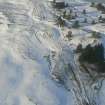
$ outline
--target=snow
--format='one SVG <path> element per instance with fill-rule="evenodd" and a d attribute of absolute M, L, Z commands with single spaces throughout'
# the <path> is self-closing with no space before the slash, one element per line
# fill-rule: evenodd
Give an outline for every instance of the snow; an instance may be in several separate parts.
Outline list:
<path fill-rule="evenodd" d="M 105 25 L 103 24 L 97 24 L 93 26 L 89 26 L 83 27 L 84 30 L 91 31 L 95 31 L 100 33 L 104 35 L 105 33 Z"/>
<path fill-rule="evenodd" d="M 61 28 L 55 25 L 53 17 L 53 10 L 51 6 L 47 0 L 0 0 L 0 105 L 74 105 L 78 103 L 75 94 L 73 90 L 77 87 L 76 83 L 72 79 L 72 72 L 70 72 L 68 68 L 66 73 L 64 66 L 66 66 L 69 62 L 75 70 L 77 69 L 75 65 L 75 60 L 73 51 L 80 42 L 85 46 L 89 43 L 93 43 L 96 39 L 90 38 L 91 34 L 89 33 L 81 27 L 80 29 L 73 29 L 75 28 L 68 29 L 67 27 Z M 87 3 L 78 1 L 78 3 L 72 1 L 66 1 L 79 8 L 77 9 L 80 10 L 84 8 L 88 8 Z M 93 29 L 104 32 L 104 26 L 100 25 L 86 26 L 86 29 Z M 65 39 L 66 33 L 70 30 L 74 33 L 71 41 L 66 41 Z M 104 105 L 104 99 L 102 98 L 101 91 L 105 96 L 104 88 L 104 84 L 99 95 L 101 101 L 100 105 Z M 88 12 L 90 15 L 97 10 L 90 8 Z M 63 80 L 63 84 L 59 84 L 59 80 L 57 81 L 57 76 Z M 98 12 L 91 16 L 96 17 L 101 14 Z M 91 89 L 87 91 L 91 93 Z M 87 6 L 83 7 L 84 3 Z M 104 37 L 102 41 L 104 44 Z M 55 54 L 53 56 L 52 52 Z M 49 58 L 50 55 L 50 60 Z"/>
<path fill-rule="evenodd" d="M 27 8 L 24 0 L 20 1 L 11 1 L 13 0 L 9 1 L 10 5 L 7 5 L 8 1 L 1 1 L 0 4 L 0 13 L 1 11 L 0 18 L 0 22 L 2 22 L 2 24 L 0 24 L 0 43 L 1 41 L 0 50 L 0 105 L 6 105 L 4 104 L 11 105 L 66 105 L 70 104 L 68 103 L 66 104 L 67 100 L 73 100 L 72 93 L 67 91 L 63 86 L 59 86 L 55 81 L 53 81 L 50 75 L 49 66 L 48 68 L 48 63 L 44 57 L 46 55 L 47 55 L 53 50 L 57 52 L 59 51 L 59 47 L 57 43 L 57 41 L 59 38 L 60 34 L 58 28 L 54 27 L 50 24 L 46 22 L 38 20 L 37 17 L 35 21 L 35 17 L 31 16 L 32 14 L 27 11 L 30 11 L 28 7 L 32 7 L 30 9 L 33 10 L 33 7 L 27 5 Z M 32 1 L 33 4 L 38 9 L 38 13 L 42 12 L 45 10 L 47 10 L 45 6 L 43 9 L 44 4 L 42 3 L 46 1 L 41 1 L 37 0 L 39 1 Z M 44 14 L 40 14 L 42 15 L 33 14 L 39 16 L 46 15 Z M 43 5 L 40 8 L 39 5 Z"/>

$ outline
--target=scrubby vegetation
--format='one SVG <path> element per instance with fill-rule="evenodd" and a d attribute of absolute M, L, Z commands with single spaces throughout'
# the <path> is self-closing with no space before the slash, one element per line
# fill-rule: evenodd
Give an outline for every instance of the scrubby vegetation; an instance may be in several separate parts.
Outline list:
<path fill-rule="evenodd" d="M 97 38 L 101 38 L 101 36 L 99 32 L 97 32 L 93 31 L 92 33 L 92 37 Z"/>
<path fill-rule="evenodd" d="M 57 16 L 56 23 L 56 24 L 62 27 L 65 25 L 65 21 L 63 20 L 61 16 L 59 16 L 58 18 Z"/>

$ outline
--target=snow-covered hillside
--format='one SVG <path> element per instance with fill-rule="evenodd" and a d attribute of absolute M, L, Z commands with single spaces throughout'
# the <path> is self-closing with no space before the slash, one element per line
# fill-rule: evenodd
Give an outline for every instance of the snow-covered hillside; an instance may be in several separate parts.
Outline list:
<path fill-rule="evenodd" d="M 79 77 L 78 69 L 78 64 L 76 64 L 76 58 L 73 51 L 77 45 L 81 42 L 85 45 L 88 43 L 93 43 L 95 39 L 88 39 L 89 33 L 82 28 L 79 30 L 72 29 L 74 36 L 71 42 L 66 41 L 65 36 L 64 36 L 68 31 L 67 27 L 63 29 L 56 25 L 55 24 L 55 20 L 54 15 L 56 14 L 54 9 L 52 7 L 50 1 L 44 0 L 0 0 L 0 105 L 79 105 L 78 100 L 84 99 L 93 101 L 94 100 L 97 104 L 104 105 L 105 101 L 104 100 L 105 92 L 104 90 L 105 84 L 103 81 L 103 86 L 100 92 L 98 93 L 93 88 L 99 84 L 95 83 L 93 87 L 89 88 L 90 85 L 88 83 L 84 86 L 89 85 L 86 87 L 88 96 L 87 97 L 82 82 L 84 81 L 84 74 L 81 74 L 83 77 Z M 78 77 L 75 78 L 80 79 L 81 83 L 79 84 L 75 82 L 74 76 L 73 72 L 68 70 L 68 68 L 66 72 L 64 69 L 69 62 L 70 65 Z M 104 44 L 104 37 L 102 41 Z M 101 81 L 100 79 L 96 81 Z M 80 84 L 80 89 L 78 88 Z M 74 5 L 73 1 L 71 1 Z M 92 27 L 87 26 L 90 28 Z M 85 34 L 85 36 L 82 35 Z M 77 98 L 80 97 L 80 99 Z"/>
<path fill-rule="evenodd" d="M 59 52 L 60 48 L 57 41 L 59 40 L 60 32 L 58 28 L 54 26 L 49 22 L 47 21 L 53 21 L 52 18 L 52 14 L 50 10 L 50 6 L 48 1 L 42 0 L 10 0 L 0 0 L 0 44 L 1 42 L 0 49 L 0 105 L 65 105 L 65 103 L 69 105 L 69 100 L 73 100 L 72 94 L 66 91 L 66 89 L 62 86 L 61 86 L 54 81 L 52 80 L 49 67 L 50 66 L 48 60 L 45 58 L 53 51 Z"/>

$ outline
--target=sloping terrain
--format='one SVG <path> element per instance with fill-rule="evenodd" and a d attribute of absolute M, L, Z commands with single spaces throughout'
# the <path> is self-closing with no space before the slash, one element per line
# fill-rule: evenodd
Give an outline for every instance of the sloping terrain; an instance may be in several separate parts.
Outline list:
<path fill-rule="evenodd" d="M 60 104 L 65 105 L 65 103 L 68 105 L 69 103 L 70 98 L 73 98 L 71 94 L 66 91 L 66 89 L 61 86 L 54 81 L 52 79 L 50 75 L 49 64 L 48 60 L 45 58 L 51 53 L 49 52 L 54 51 L 58 52 L 60 48 L 57 41 L 59 39 L 60 33 L 58 29 L 48 22 L 48 21 L 52 21 L 52 14 L 49 7 L 48 6 L 46 1 L 42 0 L 35 0 L 31 1 L 17 0 L 11 1 L 13 0 L 3 1 L 5 0 L 1 1 L 0 2 L 0 43 L 1 41 L 0 48 L 0 105 L 62 105 Z"/>
<path fill-rule="evenodd" d="M 103 80 L 103 86 L 100 92 L 94 90 L 94 87 L 96 87 L 100 84 L 97 82 L 90 87 L 91 83 L 87 83 L 88 76 L 85 78 L 83 74 L 79 78 L 79 70 L 78 63 L 73 51 L 78 43 L 82 40 L 86 44 L 90 42 L 93 43 L 94 39 L 87 39 L 81 36 L 83 35 L 76 36 L 78 34 L 78 30 L 73 31 L 75 35 L 71 42 L 65 41 L 64 33 L 67 33 L 67 28 L 63 29 L 55 24 L 55 19 L 54 17 L 56 13 L 52 7 L 50 2 L 46 0 L 0 0 L 0 105 L 80 105 L 83 100 L 92 101 L 94 100 L 97 104 L 104 105 L 104 99 L 105 93 L 104 88 L 105 84 Z M 83 81 L 87 90 L 83 86 Z M 104 37 L 102 41 L 104 44 Z M 74 72 L 77 76 L 75 78 Z M 84 34 L 81 31 L 80 34 Z M 65 71 L 65 67 L 66 69 L 68 71 Z M 86 83 L 84 81 L 86 78 Z M 96 81 L 101 81 L 100 79 Z M 86 91 L 88 92 L 86 95 Z"/>

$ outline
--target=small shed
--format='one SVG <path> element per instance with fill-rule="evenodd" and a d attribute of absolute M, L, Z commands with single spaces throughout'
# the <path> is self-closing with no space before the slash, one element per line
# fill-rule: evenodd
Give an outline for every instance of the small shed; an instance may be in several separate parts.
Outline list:
<path fill-rule="evenodd" d="M 54 6 L 57 8 L 61 9 L 66 7 L 67 5 L 64 0 L 54 0 Z"/>

